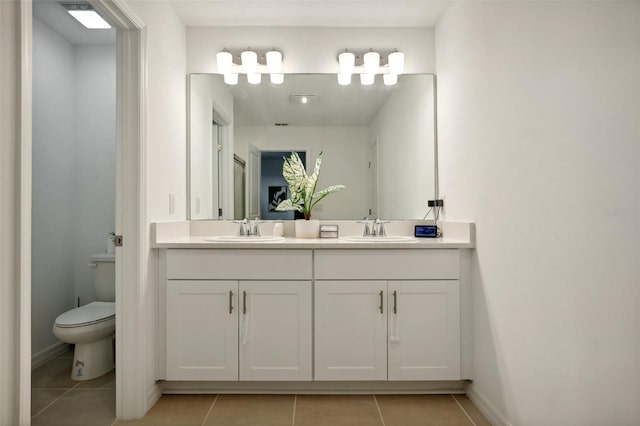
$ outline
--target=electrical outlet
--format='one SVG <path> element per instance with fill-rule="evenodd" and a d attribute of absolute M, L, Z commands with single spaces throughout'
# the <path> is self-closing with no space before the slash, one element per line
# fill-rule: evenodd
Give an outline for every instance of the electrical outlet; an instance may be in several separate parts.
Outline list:
<path fill-rule="evenodd" d="M 175 194 L 171 194 L 170 192 L 169 197 L 169 214 L 175 214 Z"/>

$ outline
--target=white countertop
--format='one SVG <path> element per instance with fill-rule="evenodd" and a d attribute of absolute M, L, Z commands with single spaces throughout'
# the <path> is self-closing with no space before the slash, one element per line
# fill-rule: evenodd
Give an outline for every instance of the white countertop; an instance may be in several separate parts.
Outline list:
<path fill-rule="evenodd" d="M 366 241 L 358 242 L 346 241 L 339 238 L 307 239 L 288 237 L 278 242 L 258 242 L 254 241 L 238 242 L 209 241 L 204 239 L 214 236 L 231 235 L 237 226 L 221 223 L 225 221 L 199 222 L 182 221 L 184 222 L 162 222 L 153 224 L 152 247 L 160 249 L 332 249 L 452 249 L 471 248 L 475 247 L 474 223 L 457 223 L 447 222 L 439 223 L 443 230 L 443 238 L 418 238 L 418 241 L 406 242 L 372 242 Z M 389 235 L 411 235 L 414 222 L 397 222 L 395 231 Z M 347 221 L 340 221 L 341 235 L 355 235 L 354 229 L 360 230 L 359 226 L 353 229 Z M 262 235 L 272 235 L 272 225 L 267 223 Z M 395 229 L 388 225 L 387 229 Z"/>

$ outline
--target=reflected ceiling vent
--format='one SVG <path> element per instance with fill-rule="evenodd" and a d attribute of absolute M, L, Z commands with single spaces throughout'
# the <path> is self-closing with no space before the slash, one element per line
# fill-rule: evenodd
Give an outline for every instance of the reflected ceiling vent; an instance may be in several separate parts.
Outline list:
<path fill-rule="evenodd" d="M 287 123 L 275 123 L 273 124 L 277 127 L 284 127 L 290 125 Z"/>
<path fill-rule="evenodd" d="M 111 25 L 104 20 L 94 9 L 92 5 L 87 3 L 58 3 L 69 12 L 68 13 L 85 27 L 89 29 L 110 29 Z"/>
<path fill-rule="evenodd" d="M 319 95 L 309 94 L 290 94 L 289 98 L 291 103 L 300 105 L 313 104 L 318 103 L 319 99 Z"/>

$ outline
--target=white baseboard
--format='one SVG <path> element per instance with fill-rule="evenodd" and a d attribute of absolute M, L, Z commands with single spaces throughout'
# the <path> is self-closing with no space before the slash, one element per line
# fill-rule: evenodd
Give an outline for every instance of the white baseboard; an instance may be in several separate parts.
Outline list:
<path fill-rule="evenodd" d="M 52 345 L 32 355 L 31 364 L 32 370 L 46 363 L 57 356 L 69 349 L 72 346 L 62 341 L 58 341 Z"/>
<path fill-rule="evenodd" d="M 472 383 L 467 386 L 466 391 L 468 397 L 484 416 L 493 426 L 513 426 L 511 422 L 509 422 L 504 414 L 493 405 L 485 395 L 478 391 L 476 387 Z"/>
<path fill-rule="evenodd" d="M 149 390 L 147 395 L 146 406 L 146 412 L 148 412 L 155 404 L 160 398 L 162 395 L 162 390 L 160 386 L 156 384 L 154 384 Z"/>

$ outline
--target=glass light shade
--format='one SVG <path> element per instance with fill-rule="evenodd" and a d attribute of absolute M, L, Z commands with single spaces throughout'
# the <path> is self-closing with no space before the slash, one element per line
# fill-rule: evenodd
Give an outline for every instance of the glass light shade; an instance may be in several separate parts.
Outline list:
<path fill-rule="evenodd" d="M 274 84 L 278 85 L 283 83 L 284 81 L 284 74 L 280 73 L 274 73 L 270 74 L 270 80 L 272 84 Z"/>
<path fill-rule="evenodd" d="M 393 85 L 397 84 L 397 75 L 393 74 L 384 74 L 383 76 L 383 80 L 385 85 Z"/>
<path fill-rule="evenodd" d="M 278 51 L 273 50 L 266 53 L 266 59 L 268 71 L 273 74 L 281 73 L 282 67 L 282 53 Z"/>
<path fill-rule="evenodd" d="M 241 60 L 243 72 L 247 74 L 252 74 L 256 73 L 257 69 L 257 53 L 252 51 L 243 51 L 241 54 Z"/>
<path fill-rule="evenodd" d="M 223 51 L 216 54 L 217 65 L 219 73 L 225 75 L 231 72 L 233 60 L 233 55 L 229 52 Z"/>
<path fill-rule="evenodd" d="M 251 84 L 256 85 L 256 84 L 260 84 L 261 80 L 261 74 L 257 73 L 249 73 L 251 74 L 247 74 L 247 79 L 250 85 Z"/>
<path fill-rule="evenodd" d="M 230 85 L 237 85 L 238 83 L 238 74 L 232 73 L 226 73 L 228 74 L 224 74 L 224 80 L 225 84 Z"/>
<path fill-rule="evenodd" d="M 375 75 L 373 74 L 360 74 L 360 80 L 362 85 L 371 85 L 374 83 L 375 79 Z"/>
<path fill-rule="evenodd" d="M 343 74 L 344 73 L 339 73 L 337 74 L 338 80 L 338 84 L 343 86 L 350 85 L 351 83 L 352 75 L 351 73 L 347 73 Z"/>
<path fill-rule="evenodd" d="M 108 29 L 112 27 L 97 13 L 93 10 L 69 10 L 68 13 L 72 16 L 85 27 L 89 29 Z"/>
<path fill-rule="evenodd" d="M 375 74 L 379 70 L 380 57 L 379 53 L 375 52 L 367 52 L 364 56 L 364 70 L 366 74 Z"/>
<path fill-rule="evenodd" d="M 352 74 L 354 70 L 355 64 L 355 54 L 348 52 L 343 52 L 338 56 L 339 64 L 339 74 Z"/>
<path fill-rule="evenodd" d="M 389 72 L 392 74 L 399 75 L 404 72 L 404 65 L 405 57 L 404 53 L 400 52 L 394 52 L 388 55 Z"/>

